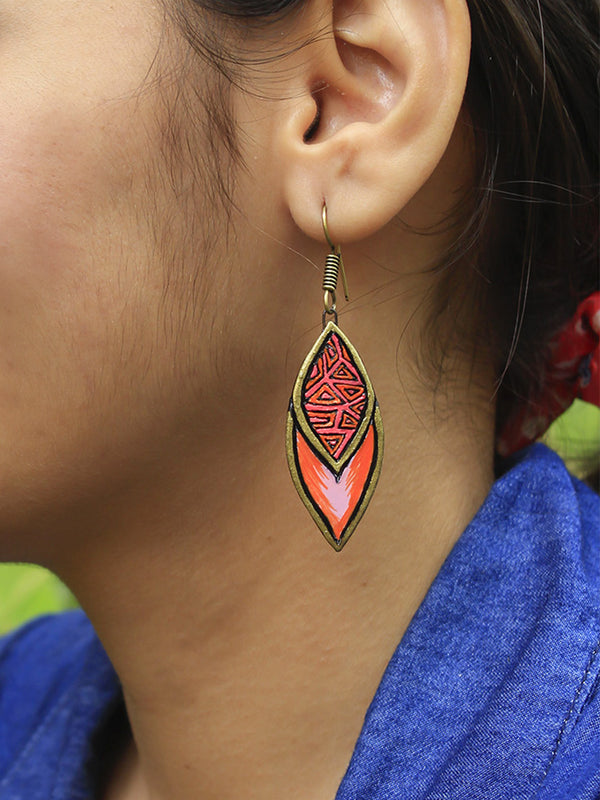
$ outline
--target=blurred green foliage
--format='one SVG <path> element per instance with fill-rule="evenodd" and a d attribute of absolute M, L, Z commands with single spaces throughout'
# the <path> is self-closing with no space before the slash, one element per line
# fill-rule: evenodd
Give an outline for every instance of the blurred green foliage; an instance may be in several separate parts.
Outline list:
<path fill-rule="evenodd" d="M 76 606 L 76 602 L 69 590 L 50 572 L 40 567 L 26 564 L 0 564 L 0 635 L 38 615 L 62 610 Z"/>
<path fill-rule="evenodd" d="M 600 449 L 600 409 L 590 404 L 576 400 L 570 408 L 553 423 L 543 439 L 546 444 L 561 455 L 571 472 L 581 478 L 585 478 L 599 469 Z"/>
<path fill-rule="evenodd" d="M 76 601 L 66 587 L 51 573 L 37 566 L 18 564 L 0 564 L 0 635 L 37 615 L 61 610 L 76 606 Z M 598 460 L 600 453 L 600 409 L 590 405 L 578 401 L 558 420 L 554 423 L 544 438 L 545 442 L 562 456 L 571 470 L 580 477 L 584 477 L 598 469 Z"/>

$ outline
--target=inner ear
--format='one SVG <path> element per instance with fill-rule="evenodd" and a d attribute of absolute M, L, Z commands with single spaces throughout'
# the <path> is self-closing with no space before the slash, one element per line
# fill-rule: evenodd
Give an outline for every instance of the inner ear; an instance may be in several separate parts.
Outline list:
<path fill-rule="evenodd" d="M 381 53 L 368 45 L 369 37 L 362 37 L 359 29 L 364 15 L 355 15 L 353 26 L 345 19 L 345 26 L 334 30 L 337 59 L 337 65 L 333 71 L 333 80 L 327 84 L 321 83 L 311 93 L 316 107 L 315 116 L 303 136 L 305 143 L 324 142 L 344 127 L 354 122 L 377 123 L 384 119 L 397 104 L 404 90 L 406 82 L 405 75 Z"/>
<path fill-rule="evenodd" d="M 354 43 L 343 38 L 346 31 L 337 31 L 336 36 L 336 43 L 339 57 L 347 72 L 354 77 L 364 99 L 365 117 L 366 121 L 379 121 L 393 108 L 403 91 L 405 83 L 405 78 L 384 56 L 372 49 Z"/>
<path fill-rule="evenodd" d="M 309 126 L 305 131 L 303 135 L 303 139 L 304 143 L 309 143 L 317 137 L 321 123 L 322 111 L 322 102 L 321 93 L 325 87 L 321 82 L 319 86 L 312 90 L 311 94 L 315 104 L 315 114 Z"/>

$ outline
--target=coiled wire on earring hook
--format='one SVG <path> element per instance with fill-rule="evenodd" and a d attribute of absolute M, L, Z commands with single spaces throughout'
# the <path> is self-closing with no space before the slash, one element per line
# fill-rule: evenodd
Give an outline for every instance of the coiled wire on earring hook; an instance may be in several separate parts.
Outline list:
<path fill-rule="evenodd" d="M 322 221 L 324 234 L 332 252 L 326 256 L 326 260 L 322 286 L 324 293 L 324 306 L 323 323 L 325 324 L 326 315 L 333 315 L 337 323 L 336 296 L 338 274 L 341 268 L 342 280 L 346 300 L 349 300 L 348 290 L 344 266 L 340 246 L 334 244 L 330 236 L 327 221 L 327 210 L 325 202 L 322 209 Z"/>

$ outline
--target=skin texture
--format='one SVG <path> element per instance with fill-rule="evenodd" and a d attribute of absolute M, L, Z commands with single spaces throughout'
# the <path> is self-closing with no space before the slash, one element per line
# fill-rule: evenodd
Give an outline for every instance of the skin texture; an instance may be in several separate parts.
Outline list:
<path fill-rule="evenodd" d="M 484 498 L 492 479 L 493 381 L 485 356 L 457 346 L 452 298 L 434 330 L 447 352 L 442 383 L 426 367 L 433 347 L 430 310 L 437 279 L 431 269 L 453 238 L 446 226 L 426 236 L 412 232 L 444 221 L 470 180 L 471 139 L 461 106 L 469 55 L 469 18 L 460 0 L 308 4 L 304 14 L 277 39 L 282 47 L 329 25 L 336 32 L 282 59 L 280 73 L 255 71 L 251 93 L 230 92 L 246 168 L 238 169 L 229 216 L 220 202 L 214 162 L 227 166 L 227 154 L 215 141 L 205 91 L 218 80 L 207 65 L 190 58 L 184 43 L 152 2 L 4 1 L 0 13 L 0 436 L 0 557 L 43 563 L 67 581 L 92 619 L 121 678 L 135 738 L 112 779 L 107 800 L 262 800 L 334 797 L 384 667 L 448 552 Z M 367 366 L 385 418 L 386 452 L 380 485 L 364 520 L 342 554 L 328 549 L 296 495 L 284 460 L 285 412 L 296 370 L 320 330 L 320 270 L 325 251 L 319 216 L 326 197 L 332 235 L 343 244 L 352 300 L 339 319 Z M 312 140 L 303 140 L 319 105 L 322 120 Z"/>

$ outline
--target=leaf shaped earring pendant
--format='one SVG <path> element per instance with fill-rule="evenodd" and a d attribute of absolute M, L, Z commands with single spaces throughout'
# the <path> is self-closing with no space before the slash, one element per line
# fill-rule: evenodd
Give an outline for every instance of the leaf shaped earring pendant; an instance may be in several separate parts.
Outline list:
<path fill-rule="evenodd" d="M 340 247 L 333 244 L 328 231 L 326 205 L 322 211 L 323 230 L 332 252 L 327 256 L 323 283 L 324 297 L 323 330 L 302 364 L 294 385 L 287 418 L 286 446 L 289 469 L 299 495 L 324 537 L 336 551 L 341 550 L 352 534 L 370 502 L 379 477 L 383 455 L 383 431 L 381 415 L 371 382 L 361 359 L 356 350 L 337 324 L 336 297 L 337 278 L 340 268 L 347 300 L 348 292 Z"/>

